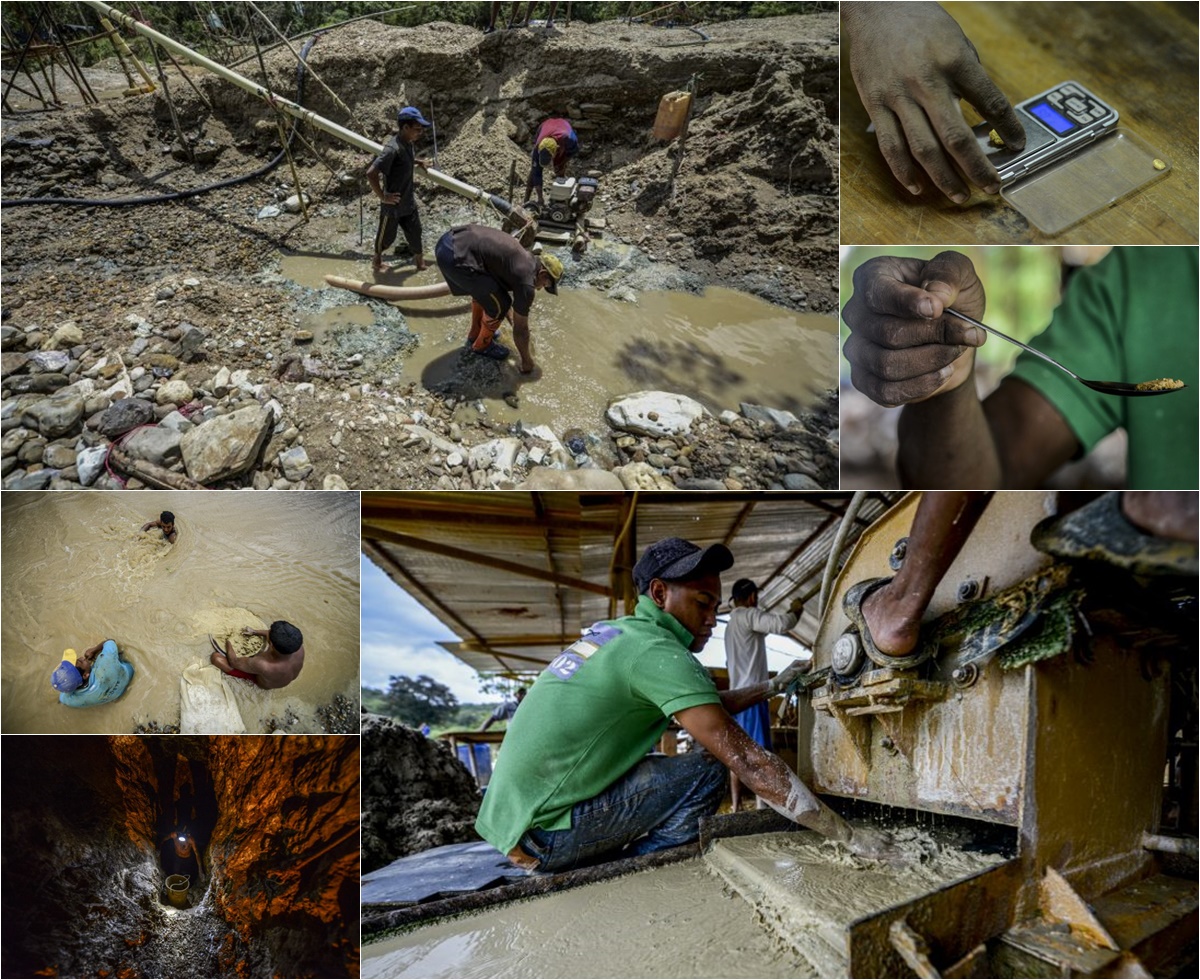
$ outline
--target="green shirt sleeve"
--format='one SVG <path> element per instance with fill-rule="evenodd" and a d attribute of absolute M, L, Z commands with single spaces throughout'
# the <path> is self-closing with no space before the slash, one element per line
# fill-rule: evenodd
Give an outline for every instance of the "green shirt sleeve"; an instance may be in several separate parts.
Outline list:
<path fill-rule="evenodd" d="M 655 643 L 630 668 L 629 681 L 632 694 L 658 707 L 667 717 L 681 710 L 703 704 L 720 703 L 720 697 L 708 672 L 691 654 L 670 643 Z"/>

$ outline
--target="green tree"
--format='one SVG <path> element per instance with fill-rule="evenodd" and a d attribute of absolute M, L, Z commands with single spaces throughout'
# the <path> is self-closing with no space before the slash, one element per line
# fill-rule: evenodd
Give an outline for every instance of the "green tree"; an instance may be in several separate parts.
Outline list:
<path fill-rule="evenodd" d="M 458 708 L 457 698 L 449 688 L 424 674 L 414 679 L 404 675 L 390 676 L 386 699 L 388 714 L 414 727 L 426 723 L 435 726 L 450 718 Z"/>

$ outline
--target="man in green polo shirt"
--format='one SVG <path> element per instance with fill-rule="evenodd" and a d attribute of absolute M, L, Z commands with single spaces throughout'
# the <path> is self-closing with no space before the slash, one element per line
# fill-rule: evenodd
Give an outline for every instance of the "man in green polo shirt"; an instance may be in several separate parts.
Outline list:
<path fill-rule="evenodd" d="M 1195 490 L 1198 471 L 1198 269 L 1196 247 L 1116 248 L 1096 265 L 1075 271 L 1049 326 L 1031 344 L 1081 376 L 1093 380 L 1143 382 L 1166 378 L 1182 380 L 1188 388 L 1155 396 L 1116 397 L 1091 390 L 1040 359 L 1023 352 L 1011 374 L 983 401 L 976 392 L 973 351 L 985 341 L 984 332 L 944 312 L 950 307 L 984 320 L 985 292 L 970 260 L 960 252 L 944 251 L 929 261 L 888 256 L 874 258 L 855 270 L 853 295 L 842 314 L 852 333 L 844 348 L 854 386 L 881 405 L 905 405 L 898 424 L 898 468 L 904 485 L 926 489 L 1036 488 L 1060 465 L 1087 452 L 1106 434 L 1122 427 L 1128 435 L 1127 487 L 1136 490 Z"/>
<path fill-rule="evenodd" d="M 679 538 L 667 538 L 648 547 L 632 573 L 640 594 L 634 615 L 595 625 L 542 672 L 511 722 L 475 825 L 478 832 L 516 864 L 529 870 L 558 871 L 609 857 L 639 855 L 697 840 L 699 817 L 714 814 L 724 793 L 727 768 L 779 812 L 804 825 L 846 843 L 858 853 L 873 857 L 886 852 L 888 842 L 882 834 L 852 828 L 817 799 L 781 759 L 756 744 L 729 716 L 784 689 L 802 668 L 798 662 L 772 680 L 735 691 L 718 692 L 704 667 L 693 657 L 710 639 L 721 595 L 720 573 L 733 565 L 733 555 L 720 543 L 703 548 Z M 704 749 L 672 757 L 647 755 L 664 732 L 672 714 Z"/>

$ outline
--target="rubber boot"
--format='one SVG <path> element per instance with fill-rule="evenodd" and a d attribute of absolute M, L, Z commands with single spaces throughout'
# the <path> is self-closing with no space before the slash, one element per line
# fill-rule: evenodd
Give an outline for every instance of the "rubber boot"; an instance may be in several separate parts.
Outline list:
<path fill-rule="evenodd" d="M 480 334 L 484 317 L 484 308 L 477 302 L 473 298 L 471 312 L 472 315 L 470 331 L 467 340 L 467 347 L 476 347 L 476 342 Z M 487 346 L 486 342 L 483 346 Z"/>
<path fill-rule="evenodd" d="M 476 336 L 475 333 L 474 318 L 472 323 L 473 339 L 473 349 L 477 352 L 482 352 L 490 347 L 496 333 L 503 324 L 503 320 L 487 316 L 482 307 L 479 307 L 480 319 L 480 327 Z"/>

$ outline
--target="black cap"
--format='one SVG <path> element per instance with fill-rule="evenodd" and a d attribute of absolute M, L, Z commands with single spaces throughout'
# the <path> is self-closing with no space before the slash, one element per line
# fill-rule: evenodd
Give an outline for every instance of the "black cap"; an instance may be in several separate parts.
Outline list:
<path fill-rule="evenodd" d="M 733 555 L 725 545 L 718 543 L 703 549 L 691 542 L 680 538 L 666 538 L 649 545 L 633 570 L 634 581 L 639 594 L 645 593 L 654 578 L 670 581 L 694 579 L 707 574 L 718 573 L 731 567 L 734 562 Z"/>
<path fill-rule="evenodd" d="M 736 581 L 732 588 L 731 596 L 733 601 L 742 601 L 759 591 L 758 585 L 750 579 L 743 578 Z"/>

